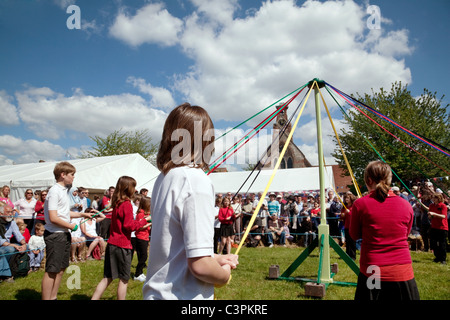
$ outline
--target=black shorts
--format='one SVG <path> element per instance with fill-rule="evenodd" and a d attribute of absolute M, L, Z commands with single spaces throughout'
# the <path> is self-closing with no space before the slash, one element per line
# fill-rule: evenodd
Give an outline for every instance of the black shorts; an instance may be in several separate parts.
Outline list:
<path fill-rule="evenodd" d="M 132 249 L 126 249 L 115 246 L 116 245 L 107 244 L 105 253 L 104 272 L 104 278 L 110 278 L 113 280 L 118 278 L 127 282 L 130 278 L 131 274 L 130 275 L 132 256 Z"/>
<path fill-rule="evenodd" d="M 69 266 L 71 243 L 71 236 L 70 232 L 56 232 L 52 233 L 46 230 L 44 233 L 44 239 L 46 246 L 45 250 L 46 252 L 46 256 L 45 271 L 51 273 L 58 273 L 65 269 Z"/>

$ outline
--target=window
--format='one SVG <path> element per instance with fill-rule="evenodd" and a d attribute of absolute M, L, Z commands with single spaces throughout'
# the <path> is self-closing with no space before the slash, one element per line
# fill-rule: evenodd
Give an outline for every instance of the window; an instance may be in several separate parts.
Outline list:
<path fill-rule="evenodd" d="M 287 161 L 287 168 L 293 168 L 293 161 L 291 157 L 289 157 Z"/>

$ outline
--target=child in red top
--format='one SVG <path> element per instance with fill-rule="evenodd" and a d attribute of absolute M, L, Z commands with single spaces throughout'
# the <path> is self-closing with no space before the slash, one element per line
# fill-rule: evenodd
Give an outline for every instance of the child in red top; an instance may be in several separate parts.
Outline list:
<path fill-rule="evenodd" d="M 227 253 L 230 254 L 231 252 L 231 244 L 232 242 L 231 238 L 234 234 L 233 223 L 235 219 L 234 209 L 231 207 L 231 203 L 228 197 L 225 197 L 222 202 L 222 206 L 219 210 L 218 218 L 221 224 L 220 230 L 221 240 L 219 247 L 219 254 L 221 254 L 224 248 L 226 244 L 227 247 Z"/>
<path fill-rule="evenodd" d="M 373 161 L 365 168 L 364 179 L 369 192 L 367 196 L 357 199 L 352 206 L 352 213 L 350 227 L 350 236 L 354 239 L 362 239 L 360 255 L 360 271 L 355 296 L 355 300 L 420 300 L 419 294 L 414 277 L 411 257 L 407 240 L 413 223 L 413 209 L 407 201 L 390 191 L 390 186 L 392 178 L 392 172 L 389 165 L 380 161 Z"/>
<path fill-rule="evenodd" d="M 448 232 L 447 207 L 444 203 L 444 199 L 441 193 L 435 193 L 432 198 L 433 202 L 429 207 L 429 211 L 428 214 L 431 221 L 430 238 L 430 245 L 433 252 L 435 256 L 434 262 L 446 264 L 446 249 Z"/>
<path fill-rule="evenodd" d="M 93 295 L 92 300 L 98 300 L 109 285 L 115 278 L 119 278 L 119 283 L 117 291 L 117 296 L 118 300 L 125 300 L 126 296 L 128 281 L 130 274 L 132 256 L 131 233 L 146 225 L 150 218 L 142 219 L 138 221 L 133 219 L 133 211 L 130 198 L 135 194 L 136 180 L 131 177 L 125 176 L 121 176 L 118 181 L 115 190 L 111 199 L 111 208 L 113 208 L 111 220 L 110 235 L 105 255 L 104 272 L 104 277 L 98 285 Z"/>
<path fill-rule="evenodd" d="M 135 232 L 136 240 L 135 244 L 138 260 L 138 265 L 137 263 L 134 279 L 139 281 L 144 282 L 146 278 L 142 270 L 146 267 L 146 263 L 148 255 L 148 249 L 151 223 L 148 223 Z M 145 196 L 140 199 L 138 210 L 137 208 L 136 220 L 146 219 L 144 218 L 150 217 L 150 209 L 151 205 L 150 198 Z"/>
<path fill-rule="evenodd" d="M 353 194 L 345 194 L 343 198 L 344 206 L 341 210 L 341 214 L 340 218 L 344 221 L 344 230 L 345 240 L 346 252 L 354 261 L 356 258 L 356 241 L 357 239 L 353 239 L 350 235 L 350 224 L 351 220 L 352 206 L 356 198 Z"/>

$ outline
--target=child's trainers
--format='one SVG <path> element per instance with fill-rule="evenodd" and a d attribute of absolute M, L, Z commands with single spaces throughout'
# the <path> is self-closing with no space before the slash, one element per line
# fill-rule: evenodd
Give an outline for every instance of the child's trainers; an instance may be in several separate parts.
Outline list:
<path fill-rule="evenodd" d="M 139 275 L 138 277 L 134 277 L 134 280 L 144 282 L 146 280 L 146 276 L 143 274 Z"/>

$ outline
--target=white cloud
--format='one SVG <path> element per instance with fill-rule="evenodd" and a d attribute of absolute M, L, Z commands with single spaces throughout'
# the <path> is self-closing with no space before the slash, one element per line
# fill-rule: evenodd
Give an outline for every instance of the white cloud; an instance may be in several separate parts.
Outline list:
<path fill-rule="evenodd" d="M 138 46 L 146 43 L 159 44 L 163 46 L 170 46 L 175 44 L 178 40 L 178 34 L 181 30 L 183 23 L 181 20 L 171 15 L 164 7 L 164 3 L 150 3 L 138 10 L 134 16 L 127 13 L 125 8 L 121 9 L 109 31 L 111 36 L 121 40 L 132 46 Z"/>
<path fill-rule="evenodd" d="M 414 48 L 409 47 L 407 30 L 392 31 L 368 30 L 366 8 L 368 4 L 360 6 L 353 1 L 307 1 L 300 6 L 293 0 L 263 2 L 260 8 L 252 10 L 252 15 L 236 19 L 235 14 L 239 7 L 238 0 L 191 1 L 196 9 L 182 21 L 169 13 L 161 3 L 150 3 L 138 10 L 134 16 L 120 12 L 110 32 L 120 39 L 133 46 L 149 43 L 172 45 L 179 44 L 183 52 L 195 61 L 187 73 L 175 75 L 173 88 L 184 95 L 184 100 L 206 107 L 213 118 L 234 121 L 250 116 L 306 82 L 317 77 L 323 79 L 349 93 L 364 92 L 388 86 L 394 81 L 411 82 L 411 74 L 401 57 L 410 54 Z M 164 16 L 167 24 L 155 31 L 152 22 Z M 383 17 L 382 22 L 388 24 L 392 21 Z M 167 32 L 170 36 L 159 37 Z M 162 38 L 169 40 L 163 44 Z M 147 89 L 157 89 L 147 85 Z"/>
<path fill-rule="evenodd" d="M 318 165 L 318 154 L 317 131 L 317 123 L 315 119 L 298 126 L 295 130 L 294 136 L 294 141 L 299 142 L 297 145 L 311 164 L 314 165 Z M 336 136 L 330 121 L 327 115 L 322 114 L 321 124 L 322 132 L 322 144 L 326 164 L 329 165 L 336 163 L 335 159 L 330 154 L 336 150 L 336 144 L 333 140 Z M 343 120 L 339 120 L 333 119 L 332 121 L 338 135 L 339 136 L 341 129 L 344 128 L 344 124 Z"/>
<path fill-rule="evenodd" d="M 240 9 L 238 0 L 190 0 L 196 10 L 180 20 L 171 14 L 160 1 L 147 3 L 134 13 L 122 6 L 109 29 L 109 35 L 134 48 L 147 43 L 163 46 L 178 46 L 193 62 L 188 71 L 174 75 L 169 89 L 152 85 L 146 78 L 130 77 L 126 80 L 149 98 L 126 93 L 106 96 L 91 96 L 77 89 L 72 96 L 66 96 L 49 88 L 29 88 L 16 93 L 17 107 L 12 104 L 12 98 L 0 91 L 0 111 L 11 113 L 10 122 L 17 125 L 20 119 L 38 138 L 57 139 L 65 136 L 90 135 L 104 136 L 116 129 L 134 130 L 147 128 L 158 142 L 166 115 L 165 110 L 176 105 L 174 95 L 181 93 L 185 101 L 205 107 L 215 122 L 220 120 L 241 121 L 260 111 L 296 88 L 317 77 L 323 79 L 347 93 L 364 92 L 390 86 L 392 82 L 411 83 L 411 73 L 402 57 L 413 53 L 407 30 L 384 30 L 386 24 L 392 29 L 392 22 L 382 16 L 382 30 L 368 30 L 366 7 L 353 1 L 308 1 L 298 5 L 295 0 L 264 1 L 259 8 L 252 8 L 247 16 L 238 19 L 236 12 Z M 317 161 L 315 123 L 309 121 L 302 137 L 295 135 L 301 149 L 313 164 Z M 262 134 L 253 145 L 260 146 L 255 153 L 251 147 L 247 152 L 244 161 L 257 162 L 261 153 L 270 143 Z M 243 135 L 243 130 L 237 130 L 225 140 L 216 142 L 216 151 L 223 151 Z M 84 21 L 85 31 L 97 32 L 101 26 L 94 21 Z M 324 145 L 327 165 L 331 160 L 329 155 L 335 146 L 327 141 Z M 314 116 L 312 101 L 305 111 L 305 116 Z M 325 126 L 324 137 L 333 133 Z M 66 1 L 60 6 L 64 7 L 75 1 Z M 333 111 L 334 102 L 327 106 Z M 33 144 L 27 139 L 25 144 Z M 0 162 L 9 160 L 0 158 Z"/>
<path fill-rule="evenodd" d="M 16 107 L 11 102 L 13 98 L 7 94 L 5 90 L 0 90 L 0 114 L 4 116 L 0 116 L 0 125 L 10 126 L 19 124 L 19 118 L 18 116 Z"/>
<path fill-rule="evenodd" d="M 0 166 L 7 165 L 13 165 L 15 163 L 14 160 L 8 158 L 7 156 L 3 155 L 0 154 Z"/>
<path fill-rule="evenodd" d="M 59 145 L 53 144 L 46 140 L 40 141 L 33 139 L 24 140 L 10 135 L 0 136 L 0 148 L 2 151 L 3 155 L 0 159 L 0 164 L 12 164 L 13 161 L 6 157 L 13 157 L 15 163 L 25 163 L 38 162 L 39 160 L 54 161 L 64 158 L 66 151 Z"/>
<path fill-rule="evenodd" d="M 224 25 L 232 22 L 233 16 L 235 9 L 238 5 L 238 0 L 210 0 L 206 1 L 202 0 L 190 0 L 197 8 L 197 12 L 206 16 L 207 21 L 213 25 Z"/>
<path fill-rule="evenodd" d="M 326 2 L 308 1 L 298 7 L 293 0 L 265 2 L 252 16 L 241 19 L 236 18 L 227 22 L 220 28 L 215 28 L 202 20 L 197 12 L 186 18 L 185 28 L 180 38 L 180 43 L 183 49 L 195 62 L 190 72 L 176 78 L 175 87 L 185 95 L 187 100 L 208 107 L 213 118 L 235 121 L 255 113 L 301 85 L 316 77 L 323 79 L 347 92 L 366 92 L 373 88 L 385 87 L 398 80 L 407 83 L 411 83 L 411 73 L 402 60 L 395 58 L 400 55 L 409 54 L 412 50 L 408 45 L 407 33 L 403 31 L 383 33 L 375 37 L 366 31 L 366 10 L 351 1 L 330 1 Z M 202 7 L 203 12 L 209 8 Z"/>
<path fill-rule="evenodd" d="M 68 6 L 73 5 L 76 3 L 76 0 L 53 0 L 54 4 L 61 8 L 61 9 L 66 10 Z"/>
<path fill-rule="evenodd" d="M 155 87 L 148 83 L 142 78 L 136 78 L 131 76 L 127 78 L 127 82 L 132 84 L 135 87 L 142 93 L 148 94 L 151 98 L 150 106 L 156 108 L 173 108 L 177 105 L 170 91 L 165 88 L 161 87 Z"/>
<path fill-rule="evenodd" d="M 370 52 L 377 53 L 383 56 L 394 57 L 399 56 L 403 56 L 412 54 L 414 48 L 409 45 L 408 30 L 403 29 L 394 31 L 389 31 L 386 36 L 382 36 L 384 35 L 383 28 L 378 30 L 372 30 L 369 34 L 366 39 L 365 44 Z"/>
<path fill-rule="evenodd" d="M 140 96 L 129 94 L 112 95 L 100 97 L 83 94 L 80 90 L 76 90 L 74 95 L 67 97 L 48 88 L 32 88 L 16 93 L 20 118 L 38 137 L 56 139 L 66 136 L 67 131 L 79 132 L 91 136 L 105 136 L 117 129 L 132 130 L 149 129 L 150 136 L 159 138 L 162 131 L 160 123 L 164 121 L 166 116 L 164 112 L 150 108 L 145 100 Z"/>
<path fill-rule="evenodd" d="M 89 21 L 82 19 L 81 24 L 81 30 L 85 32 L 88 36 L 89 38 L 92 34 L 99 35 L 100 35 L 103 29 L 103 26 L 98 24 L 95 19 L 90 21 Z"/>

